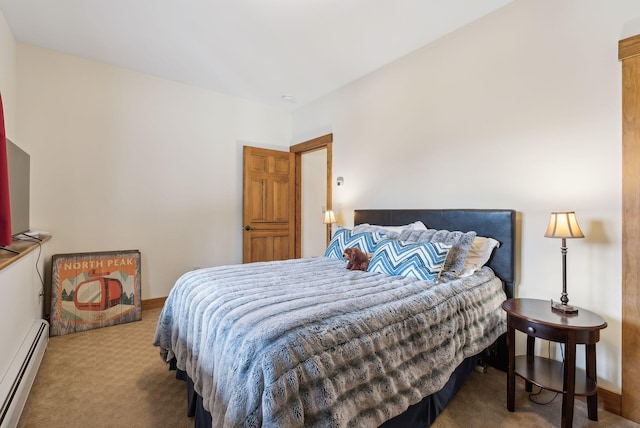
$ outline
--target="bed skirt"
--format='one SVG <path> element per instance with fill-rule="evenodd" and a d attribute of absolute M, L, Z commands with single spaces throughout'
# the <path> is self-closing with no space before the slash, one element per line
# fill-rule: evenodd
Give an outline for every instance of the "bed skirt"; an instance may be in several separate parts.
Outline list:
<path fill-rule="evenodd" d="M 409 407 L 405 412 L 382 424 L 379 428 L 422 428 L 430 426 L 453 398 L 459 390 L 471 372 L 481 360 L 482 353 L 466 359 L 458 366 L 442 389 L 426 397 L 420 402 Z M 176 370 L 176 378 L 187 382 L 187 416 L 195 418 L 195 428 L 212 428 L 211 417 L 210 413 L 204 409 L 202 399 L 194 390 L 194 384 L 185 371 L 177 369 L 174 358 L 170 363 L 170 370 Z"/>

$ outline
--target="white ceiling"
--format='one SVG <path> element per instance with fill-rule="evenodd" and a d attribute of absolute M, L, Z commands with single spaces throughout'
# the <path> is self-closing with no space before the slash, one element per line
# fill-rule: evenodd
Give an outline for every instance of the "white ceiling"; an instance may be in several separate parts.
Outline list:
<path fill-rule="evenodd" d="M 139 0 L 0 0 L 0 8 L 18 41 L 47 48 L 278 107 L 293 109 L 310 102 L 512 1 L 506 0 Z M 282 101 L 283 94 L 295 97 L 295 104 Z"/>

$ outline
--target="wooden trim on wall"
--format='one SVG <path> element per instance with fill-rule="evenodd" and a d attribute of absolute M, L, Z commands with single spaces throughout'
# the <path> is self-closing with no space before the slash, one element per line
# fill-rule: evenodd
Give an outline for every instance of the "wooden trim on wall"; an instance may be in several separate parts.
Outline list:
<path fill-rule="evenodd" d="M 168 297 L 159 297 L 161 298 L 143 299 L 141 303 L 142 312 L 149 309 L 153 309 L 162 308 L 167 298 Z"/>
<path fill-rule="evenodd" d="M 609 412 L 617 415 L 621 415 L 621 395 L 611 391 L 598 387 L 598 408 L 605 410 Z M 586 396 L 577 396 L 576 398 L 580 399 L 582 402 L 586 403 Z"/>
<path fill-rule="evenodd" d="M 328 145 L 332 144 L 333 138 L 333 134 L 327 134 L 322 136 L 300 143 L 294 145 L 290 147 L 290 152 L 295 153 L 300 153 L 311 152 L 325 148 Z"/>
<path fill-rule="evenodd" d="M 637 256 L 640 252 L 640 172 L 640 99 L 640 35 L 619 41 L 619 57 L 622 61 L 622 234 L 622 317 L 621 364 L 622 379 L 621 398 L 621 416 L 640 424 L 640 389 L 638 385 L 640 374 L 640 260 Z"/>
<path fill-rule="evenodd" d="M 598 390 L 598 397 L 599 407 L 609 412 L 619 415 L 621 415 L 622 398 L 621 395 L 616 393 L 599 387 Z"/>
<path fill-rule="evenodd" d="M 636 35 L 619 41 L 619 52 L 618 59 L 621 61 L 628 59 L 632 57 L 640 55 L 640 35 Z"/>
<path fill-rule="evenodd" d="M 295 189 L 294 188 L 295 195 L 295 199 L 294 203 L 295 207 L 294 222 L 294 258 L 301 258 L 302 225 L 301 227 L 302 199 L 302 156 L 295 154 Z"/>
<path fill-rule="evenodd" d="M 332 142 L 330 142 L 326 145 L 327 157 L 327 162 L 326 169 L 327 173 L 326 190 L 326 196 L 327 200 L 326 207 L 327 210 L 333 209 L 332 204 L 332 185 L 333 181 L 332 168 Z M 331 239 L 332 225 L 328 224 L 326 227 L 326 233 L 327 235 L 326 242 L 327 247 Z"/>
<path fill-rule="evenodd" d="M 302 155 L 308 153 L 319 150 L 327 149 L 327 156 L 326 210 L 332 209 L 332 148 L 333 134 L 331 133 L 291 146 L 289 151 L 295 154 L 295 187 L 295 208 L 296 212 L 295 217 L 295 258 L 301 258 L 301 243 L 302 225 L 301 221 L 302 211 Z M 330 238 L 331 230 L 331 225 L 327 225 L 327 237 Z"/>

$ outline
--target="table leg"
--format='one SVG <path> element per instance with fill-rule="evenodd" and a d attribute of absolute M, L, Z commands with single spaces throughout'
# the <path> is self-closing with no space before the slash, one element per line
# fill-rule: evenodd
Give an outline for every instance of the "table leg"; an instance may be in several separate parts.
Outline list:
<path fill-rule="evenodd" d="M 535 337 L 527 335 L 527 348 L 526 352 L 527 356 L 527 360 L 530 361 L 534 358 L 535 342 Z M 530 392 L 532 392 L 532 388 L 533 384 L 529 381 L 525 381 L 525 391 Z"/>
<path fill-rule="evenodd" d="M 565 355 L 564 370 L 563 389 L 564 391 L 562 403 L 562 411 L 561 426 L 564 428 L 571 428 L 572 426 L 575 392 L 576 343 L 575 335 L 571 332 L 565 346 Z"/>
<path fill-rule="evenodd" d="M 586 344 L 586 371 L 587 377 L 591 379 L 597 383 L 596 364 L 596 344 Z M 587 397 L 588 413 L 588 417 L 590 420 L 597 421 L 598 419 L 598 406 L 597 387 L 594 394 Z"/>
<path fill-rule="evenodd" d="M 511 324 L 510 317 L 507 317 L 507 337 L 508 359 L 507 391 L 507 408 L 510 412 L 514 412 L 515 392 L 515 330 Z"/>

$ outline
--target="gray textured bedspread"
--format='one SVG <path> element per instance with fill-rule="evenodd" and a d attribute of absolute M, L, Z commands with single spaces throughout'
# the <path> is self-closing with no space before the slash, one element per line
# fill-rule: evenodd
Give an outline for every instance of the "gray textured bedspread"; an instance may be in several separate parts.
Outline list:
<path fill-rule="evenodd" d="M 500 281 L 488 267 L 475 276 L 438 284 L 376 273 L 346 270 L 344 261 L 320 257 L 284 261 L 215 267 L 187 273 L 177 281 L 169 296 L 159 319 L 154 342 L 165 362 L 176 356 L 177 367 L 187 372 L 203 400 L 204 408 L 211 413 L 214 427 L 348 427 L 374 427 L 406 410 L 409 405 L 440 389 L 460 362 L 490 345 L 506 330 L 506 321 L 500 305 L 506 298 Z"/>

